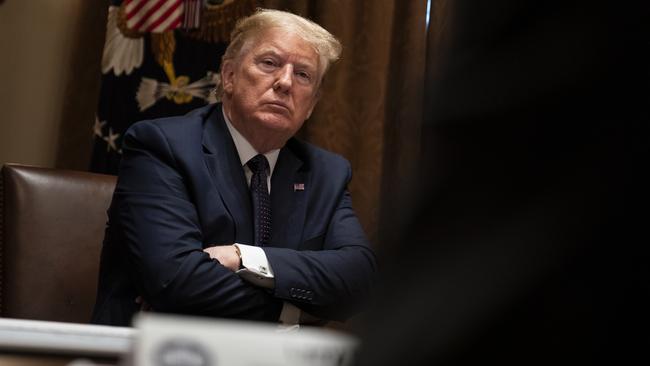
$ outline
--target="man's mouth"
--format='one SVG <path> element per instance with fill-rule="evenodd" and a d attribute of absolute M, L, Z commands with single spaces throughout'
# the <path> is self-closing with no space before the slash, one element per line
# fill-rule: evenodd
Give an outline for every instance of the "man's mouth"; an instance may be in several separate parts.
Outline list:
<path fill-rule="evenodd" d="M 285 103 L 274 101 L 272 102 L 267 102 L 266 105 L 270 106 L 273 108 L 281 110 L 287 113 L 291 112 L 290 111 L 289 107 Z"/>

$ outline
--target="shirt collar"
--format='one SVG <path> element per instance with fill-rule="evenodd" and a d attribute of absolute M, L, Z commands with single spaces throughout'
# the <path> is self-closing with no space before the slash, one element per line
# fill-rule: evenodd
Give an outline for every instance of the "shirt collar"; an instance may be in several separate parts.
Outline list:
<path fill-rule="evenodd" d="M 247 162 L 255 156 L 259 154 L 246 138 L 234 127 L 223 109 L 222 110 L 223 116 L 233 140 L 241 162 L 242 166 L 245 166 Z M 270 169 L 269 176 L 273 173 L 279 155 L 280 149 L 275 149 L 263 154 L 268 160 Z"/>

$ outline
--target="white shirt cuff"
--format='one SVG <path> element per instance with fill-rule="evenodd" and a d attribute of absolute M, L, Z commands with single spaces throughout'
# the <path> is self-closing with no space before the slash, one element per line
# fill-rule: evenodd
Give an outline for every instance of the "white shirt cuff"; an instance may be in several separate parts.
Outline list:
<path fill-rule="evenodd" d="M 255 285 L 266 288 L 274 288 L 274 278 L 273 271 L 269 263 L 265 253 L 261 247 L 246 245 L 235 243 L 234 245 L 238 247 L 241 255 L 241 261 L 244 268 L 237 271 L 236 273 L 245 280 Z"/>

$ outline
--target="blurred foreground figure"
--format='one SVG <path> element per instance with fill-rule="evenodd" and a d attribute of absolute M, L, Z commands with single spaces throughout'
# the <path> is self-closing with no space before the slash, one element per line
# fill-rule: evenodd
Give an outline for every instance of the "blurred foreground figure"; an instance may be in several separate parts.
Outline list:
<path fill-rule="evenodd" d="M 513 1 L 488 2 L 452 1 L 445 44 L 436 53 L 436 67 L 428 85 L 427 121 L 423 131 L 424 154 L 419 166 L 422 177 L 416 204 L 400 213 L 408 217 L 400 243 L 385 243 L 380 258 L 384 259 L 383 287 L 360 354 L 359 365 L 586 364 L 627 364 L 636 357 L 647 365 L 650 343 L 647 299 L 650 289 L 647 224 L 642 192 L 649 188 L 640 182 L 648 163 L 636 164 L 642 153 L 647 155 L 648 135 L 639 128 L 648 123 L 648 82 L 647 37 L 638 26 L 642 12 L 616 4 L 527 2 Z"/>

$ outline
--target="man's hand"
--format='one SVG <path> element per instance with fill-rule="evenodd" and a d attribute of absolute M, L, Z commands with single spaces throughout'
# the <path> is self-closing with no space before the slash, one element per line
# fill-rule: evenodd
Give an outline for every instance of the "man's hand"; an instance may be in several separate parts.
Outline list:
<path fill-rule="evenodd" d="M 322 326 L 326 324 L 327 320 L 320 318 L 319 318 L 304 311 L 300 311 L 300 317 L 299 322 L 301 325 L 305 325 Z"/>
<path fill-rule="evenodd" d="M 217 260 L 224 266 L 234 272 L 240 269 L 241 261 L 239 252 L 236 246 L 232 245 L 221 245 L 205 248 L 203 251 L 209 254 L 210 257 Z"/>
<path fill-rule="evenodd" d="M 146 302 L 142 296 L 138 296 L 137 298 L 136 296 L 135 302 L 140 305 L 140 311 L 151 311 L 152 309 L 152 307 Z"/>

